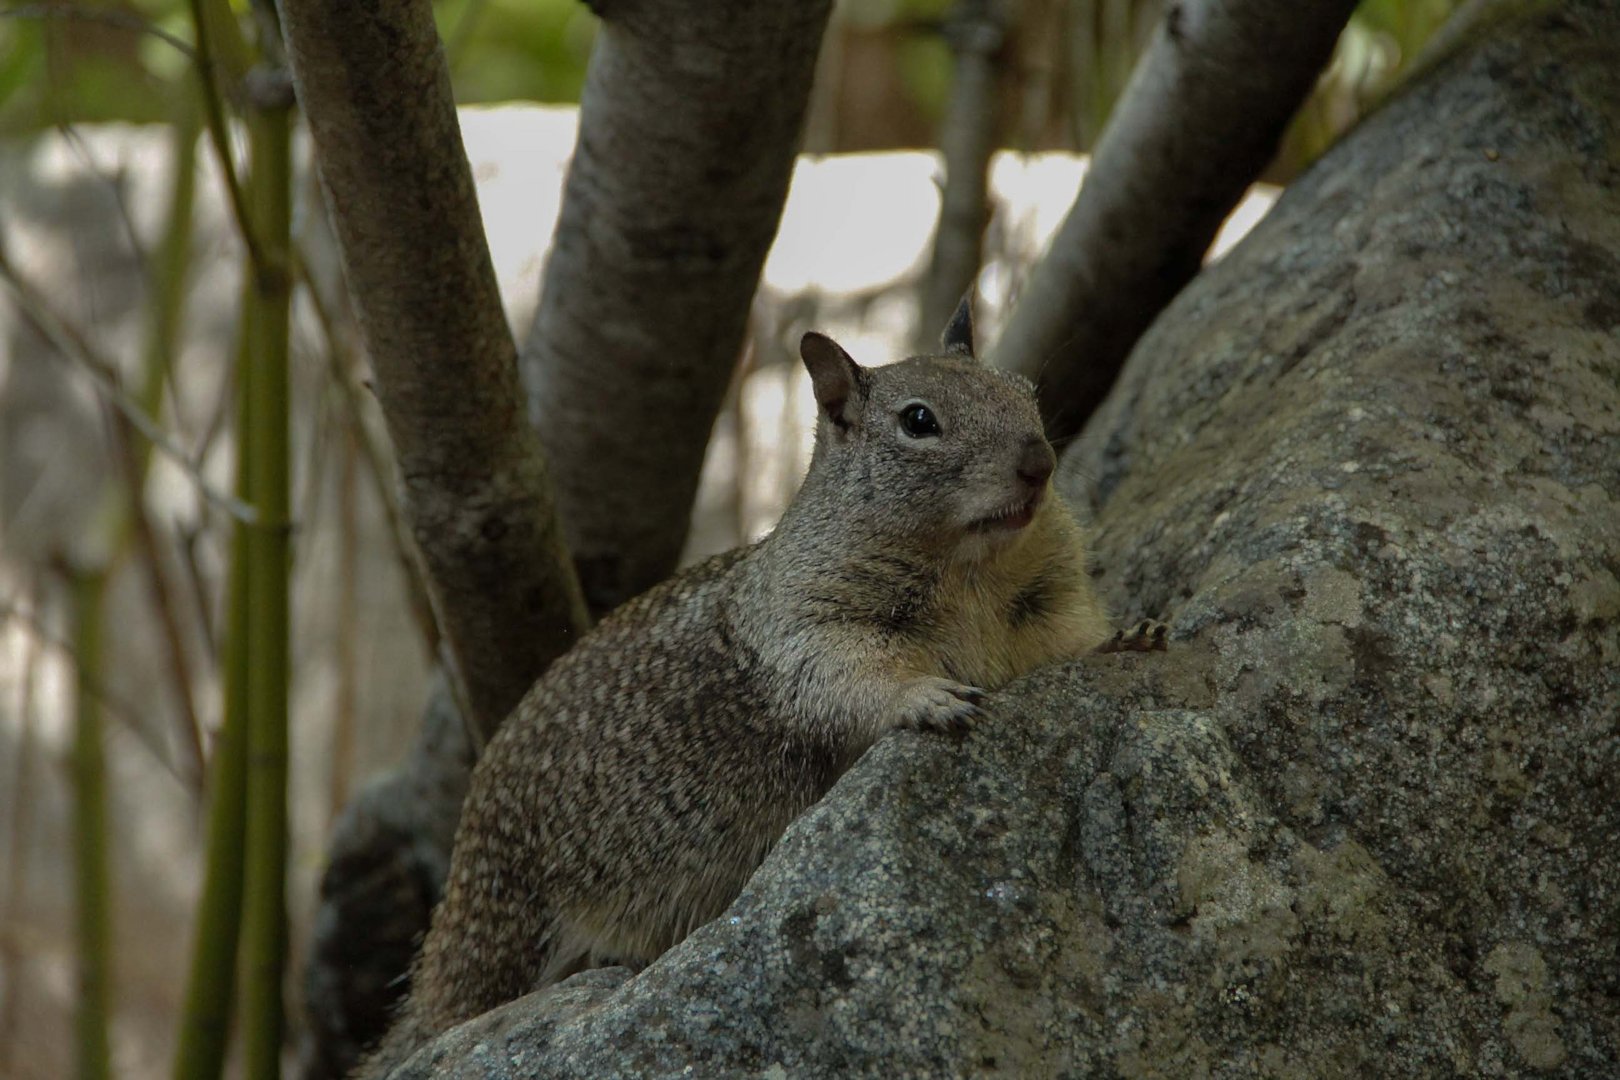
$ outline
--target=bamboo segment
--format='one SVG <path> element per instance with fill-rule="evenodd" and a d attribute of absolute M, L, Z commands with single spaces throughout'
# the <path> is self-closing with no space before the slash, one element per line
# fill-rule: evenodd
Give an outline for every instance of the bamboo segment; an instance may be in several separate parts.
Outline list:
<path fill-rule="evenodd" d="M 261 317 L 248 352 L 246 444 L 249 448 L 250 483 L 259 517 L 249 531 L 249 635 L 246 859 L 242 949 L 243 1059 L 247 1080 L 279 1077 L 283 1022 L 282 980 L 287 943 L 285 908 L 288 649 L 288 556 L 289 552 L 288 411 L 289 282 L 286 275 L 260 267 L 253 280 Z M 257 229 L 272 267 L 286 266 L 290 226 L 289 116 L 284 110 L 255 113 L 248 122 L 253 165 L 249 196 Z"/>
<path fill-rule="evenodd" d="M 233 533 L 230 559 L 224 656 L 224 721 L 214 745 L 209 788 L 205 881 L 199 906 L 178 1049 L 173 1074 L 176 1080 L 213 1080 L 222 1074 L 234 1001 L 242 907 L 248 696 L 248 527 L 238 522 Z M 257 323 L 257 296 L 250 281 L 244 289 L 238 347 L 237 432 L 246 431 L 247 395 L 245 372 Z M 235 495 L 251 505 L 250 448 L 239 436 Z"/>

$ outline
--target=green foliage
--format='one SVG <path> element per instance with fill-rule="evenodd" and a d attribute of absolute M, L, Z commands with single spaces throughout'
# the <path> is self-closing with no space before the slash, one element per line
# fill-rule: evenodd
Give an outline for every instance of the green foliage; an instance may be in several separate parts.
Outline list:
<path fill-rule="evenodd" d="M 0 135 L 23 133 L 63 123 L 124 121 L 131 122 L 163 122 L 173 115 L 176 100 L 175 60 L 158 58 L 163 51 L 176 52 L 173 47 L 141 34 L 142 24 L 157 26 L 168 21 L 165 9 L 178 9 L 174 2 L 121 6 L 86 4 L 49 5 L 25 3 L 0 12 Z"/>
<path fill-rule="evenodd" d="M 0 135 L 31 131 L 65 122 L 109 121 L 160 122 L 173 115 L 177 94 L 186 90 L 186 58 L 171 44 L 139 30 L 142 23 L 190 40 L 186 0 L 87 0 L 67 5 L 74 16 L 41 17 L 45 6 L 31 3 L 0 17 Z M 577 102 L 598 22 L 581 0 L 442 0 L 434 12 L 450 57 L 458 102 L 470 104 L 517 100 L 558 103 Z M 1460 0 L 1363 0 L 1341 42 L 1332 65 L 1285 140 L 1272 178 L 1285 179 L 1309 162 L 1392 87 L 1423 45 L 1458 5 Z M 1036 65 L 1058 72 L 1068 87 L 1062 107 L 1070 115 L 1066 127 L 1082 150 L 1093 144 L 1161 15 L 1162 0 L 1063 0 L 1063 40 L 1043 40 L 1031 30 L 1008 46 L 1012 71 Z M 952 59 L 942 33 L 956 0 L 874 0 L 842 7 L 832 31 L 884 39 L 907 106 L 936 126 L 949 89 Z"/>
<path fill-rule="evenodd" d="M 596 20 L 579 0 L 450 0 L 435 7 L 436 20 L 450 57 L 457 100 L 463 104 L 518 100 L 545 102 L 577 102 L 596 30 Z"/>
<path fill-rule="evenodd" d="M 43 31 L 41 27 L 15 20 L 8 26 L 0 26 L 0 118 L 10 115 L 9 103 L 13 103 L 25 89 L 39 86 L 44 80 L 44 64 Z"/>
<path fill-rule="evenodd" d="M 190 76 L 185 55 L 172 44 L 141 30 L 145 25 L 190 41 L 188 0 L 127 0 L 112 3 L 78 0 L 52 11 L 44 4 L 22 4 L 0 13 L 0 136 L 21 134 L 65 123 L 112 121 L 150 123 L 167 121 Z M 465 103 L 523 100 L 546 102 L 577 102 L 597 22 L 580 0 L 448 0 L 435 6 L 436 19 L 452 59 L 458 100 Z"/>
<path fill-rule="evenodd" d="M 1341 37 L 1333 57 L 1316 88 L 1286 133 L 1268 180 L 1285 183 L 1328 148 L 1338 136 L 1385 97 L 1411 68 L 1420 50 L 1460 4 L 1460 0 L 1362 0 Z"/>
<path fill-rule="evenodd" d="M 1396 65 L 1409 65 L 1418 50 L 1460 4 L 1460 0 L 1363 0 L 1354 17 L 1355 23 L 1366 32 L 1384 36 L 1397 51 Z"/>
<path fill-rule="evenodd" d="M 914 36 L 907 37 L 899 46 L 897 59 L 902 82 L 909 96 L 925 113 L 937 121 L 942 113 L 950 91 L 951 79 L 952 53 L 940 35 Z"/>

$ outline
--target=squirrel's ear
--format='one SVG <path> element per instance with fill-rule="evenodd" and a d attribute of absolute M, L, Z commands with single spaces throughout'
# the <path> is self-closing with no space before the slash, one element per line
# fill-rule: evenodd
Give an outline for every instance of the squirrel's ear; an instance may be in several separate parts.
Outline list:
<path fill-rule="evenodd" d="M 846 432 L 854 422 L 864 401 L 866 390 L 865 372 L 840 345 L 824 334 L 812 331 L 803 335 L 800 346 L 801 357 L 810 375 L 818 405 L 835 427 Z"/>
<path fill-rule="evenodd" d="M 974 335 L 971 299 L 973 290 L 970 286 L 968 292 L 964 294 L 956 310 L 947 323 L 941 335 L 941 343 L 944 353 L 971 358 L 975 356 L 973 337 Z"/>

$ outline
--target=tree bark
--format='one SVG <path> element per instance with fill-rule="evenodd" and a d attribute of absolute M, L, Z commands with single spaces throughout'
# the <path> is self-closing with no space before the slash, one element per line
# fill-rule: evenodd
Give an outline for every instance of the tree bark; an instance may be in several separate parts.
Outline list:
<path fill-rule="evenodd" d="M 1100 140 L 1077 200 L 1028 283 L 993 354 L 994 360 L 1037 380 L 1050 438 L 1075 434 L 1107 394 L 1136 340 L 1196 272 L 1220 224 L 1272 156 L 1286 124 L 1310 90 L 1355 5 L 1354 0 L 1176 0 L 1170 6 Z"/>
<path fill-rule="evenodd" d="M 454 109 L 447 68 L 427 0 L 384 0 L 372 5 L 284 0 L 280 9 L 300 103 L 307 117 L 359 324 L 376 374 L 376 388 L 399 461 L 407 516 L 427 568 L 442 630 L 474 716 L 467 718 L 480 745 L 550 661 L 569 648 L 588 622 L 560 532 L 541 446 L 524 416 L 514 340 L 505 322 Z"/>
<path fill-rule="evenodd" d="M 564 528 L 592 610 L 603 612 L 665 578 L 677 565 L 712 424 L 741 349 L 751 299 L 786 196 L 829 0 L 625 0 L 594 5 L 604 20 L 582 94 L 580 129 L 536 317 L 523 354 L 532 414 L 555 469 Z"/>

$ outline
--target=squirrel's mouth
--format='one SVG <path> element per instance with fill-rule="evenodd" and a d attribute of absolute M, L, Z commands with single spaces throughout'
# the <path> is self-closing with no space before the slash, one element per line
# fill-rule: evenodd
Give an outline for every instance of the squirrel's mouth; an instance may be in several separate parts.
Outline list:
<path fill-rule="evenodd" d="M 1022 500 L 1009 504 L 993 513 L 974 520 L 969 527 L 970 531 L 979 532 L 1016 532 L 1028 526 L 1033 520 L 1041 500 L 1042 493 L 1038 492 Z"/>

